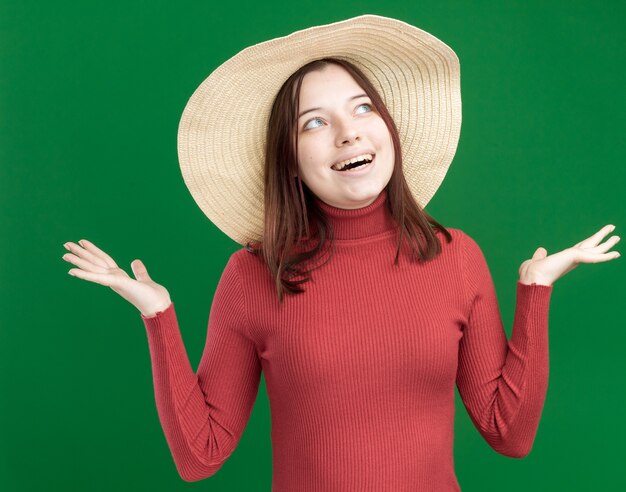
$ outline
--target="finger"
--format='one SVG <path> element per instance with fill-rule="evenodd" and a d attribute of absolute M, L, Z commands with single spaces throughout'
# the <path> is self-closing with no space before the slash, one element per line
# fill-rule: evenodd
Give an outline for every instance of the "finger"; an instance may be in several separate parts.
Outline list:
<path fill-rule="evenodd" d="M 605 253 L 621 240 L 619 236 L 613 236 L 603 243 L 593 248 L 589 248 L 586 250 L 595 253 Z"/>
<path fill-rule="evenodd" d="M 614 225 L 606 225 L 590 237 L 586 238 L 573 246 L 575 248 L 591 248 L 597 246 L 598 244 L 606 235 L 614 230 Z"/>
<path fill-rule="evenodd" d="M 603 243 L 597 246 L 590 245 L 585 247 L 582 242 L 575 246 L 575 249 L 579 247 L 591 252 L 596 253 L 603 253 L 607 251 L 618 242 L 622 239 L 618 236 L 613 236 Z"/>
<path fill-rule="evenodd" d="M 83 247 L 86 251 L 99 258 L 103 260 L 107 266 L 112 267 L 117 267 L 116 262 L 108 254 L 103 251 L 90 241 L 83 239 L 82 238 L 79 242 Z"/>
<path fill-rule="evenodd" d="M 152 280 L 150 276 L 147 271 L 146 267 L 140 259 L 138 259 L 131 262 L 131 268 L 136 279 L 142 281 L 150 281 Z"/>
<path fill-rule="evenodd" d="M 90 272 L 75 268 L 70 270 L 67 272 L 79 278 L 106 286 L 110 287 L 115 285 L 116 281 L 115 277 L 109 274 Z"/>
<path fill-rule="evenodd" d="M 84 258 L 85 260 L 89 261 L 93 264 L 105 268 L 110 268 L 110 267 L 105 260 L 89 252 L 83 248 L 79 245 L 72 242 L 68 242 L 63 245 L 76 256 L 80 258 Z"/>
<path fill-rule="evenodd" d="M 614 251 L 612 252 L 601 254 L 603 253 L 594 253 L 590 251 L 580 250 L 578 254 L 578 259 L 580 263 L 596 263 L 609 261 L 617 258 L 620 256 L 619 253 Z"/>
<path fill-rule="evenodd" d="M 61 257 L 66 261 L 75 265 L 86 271 L 97 273 L 105 273 L 109 272 L 109 268 L 100 266 L 95 264 L 88 260 L 79 257 L 75 255 L 70 253 L 66 253 Z"/>

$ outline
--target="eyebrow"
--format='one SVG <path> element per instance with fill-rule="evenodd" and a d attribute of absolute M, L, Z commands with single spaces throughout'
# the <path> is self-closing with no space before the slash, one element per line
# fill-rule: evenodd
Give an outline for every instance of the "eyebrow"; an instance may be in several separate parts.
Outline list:
<path fill-rule="evenodd" d="M 298 119 L 299 119 L 305 114 L 310 112 L 320 110 L 324 108 L 318 107 L 314 108 L 312 108 L 302 112 L 299 114 Z M 366 94 L 364 93 L 353 96 L 351 97 L 346 101 L 350 101 L 361 97 L 370 97 Z"/>

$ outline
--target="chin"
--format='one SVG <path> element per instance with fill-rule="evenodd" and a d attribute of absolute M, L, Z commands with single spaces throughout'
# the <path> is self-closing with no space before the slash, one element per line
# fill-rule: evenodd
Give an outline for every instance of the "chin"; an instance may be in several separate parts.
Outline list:
<path fill-rule="evenodd" d="M 376 193 L 370 193 L 353 197 L 343 200 L 344 205 L 342 205 L 342 208 L 351 208 L 349 209 L 361 208 L 367 206 L 373 202 L 379 196 L 380 192 Z"/>

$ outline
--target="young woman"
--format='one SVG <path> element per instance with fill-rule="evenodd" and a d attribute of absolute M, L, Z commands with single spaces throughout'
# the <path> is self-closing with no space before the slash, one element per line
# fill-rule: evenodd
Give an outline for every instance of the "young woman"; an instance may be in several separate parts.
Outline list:
<path fill-rule="evenodd" d="M 248 48 L 215 71 L 194 94 L 183 115 L 179 132 L 179 153 L 186 183 L 206 214 L 235 240 L 247 246 L 230 256 L 211 305 L 205 349 L 196 373 L 190 366 L 169 292 L 151 279 L 141 260 L 131 264 L 136 280 L 129 277 L 105 252 L 87 240 L 66 244 L 76 277 L 109 286 L 138 308 L 147 329 L 159 416 L 179 474 L 186 482 L 213 476 L 235 449 L 252 412 L 262 371 L 265 375 L 272 415 L 273 491 L 419 490 L 460 491 L 453 467 L 454 389 L 456 385 L 474 425 L 493 449 L 506 456 L 522 457 L 530 452 L 541 415 L 548 382 L 548 311 L 553 282 L 579 264 L 611 260 L 617 236 L 599 244 L 613 228 L 609 225 L 574 246 L 549 256 L 543 247 L 521 264 L 512 337 L 507 341 L 490 272 L 478 244 L 462 230 L 442 227 L 422 209 L 442 180 L 457 144 L 460 113 L 458 62 L 450 49 L 430 34 L 396 20 L 363 15 L 347 21 L 313 28 Z"/>

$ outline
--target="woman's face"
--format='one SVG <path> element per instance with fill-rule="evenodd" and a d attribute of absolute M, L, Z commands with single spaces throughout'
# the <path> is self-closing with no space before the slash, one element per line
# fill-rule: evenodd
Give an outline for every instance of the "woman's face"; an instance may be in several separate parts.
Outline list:
<path fill-rule="evenodd" d="M 394 150 L 390 133 L 382 118 L 374 108 L 370 99 L 347 71 L 341 66 L 330 64 L 320 71 L 310 72 L 303 77 L 299 99 L 300 113 L 298 120 L 298 171 L 300 178 L 316 196 L 329 205 L 346 209 L 361 208 L 372 203 L 389 182 L 394 167 Z M 334 165 L 342 161 L 367 154 L 374 161 L 353 170 L 336 170 Z"/>

